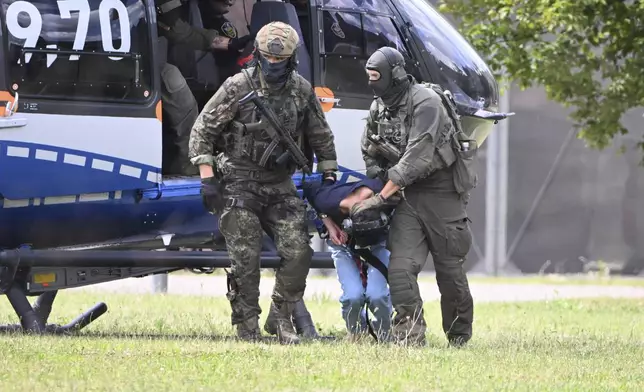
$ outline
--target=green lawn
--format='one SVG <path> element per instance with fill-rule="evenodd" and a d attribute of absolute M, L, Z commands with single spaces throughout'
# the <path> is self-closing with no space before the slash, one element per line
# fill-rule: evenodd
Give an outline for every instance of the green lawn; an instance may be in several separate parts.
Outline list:
<path fill-rule="evenodd" d="M 592 273 L 586 274 L 556 274 L 509 276 L 502 276 L 496 277 L 477 274 L 470 274 L 469 281 L 475 283 L 491 283 L 514 284 L 555 284 L 578 285 L 606 285 L 625 286 L 644 287 L 644 277 L 605 276 L 600 274 Z M 421 275 L 420 281 L 435 282 L 433 275 Z M 172 275 L 194 276 L 193 272 L 185 271 L 175 271 Z M 213 274 L 204 276 L 225 276 L 224 269 L 217 269 Z M 262 271 L 262 276 L 275 276 L 269 268 Z M 326 279 L 328 278 L 315 274 L 311 274 L 307 279 Z M 330 270 L 329 278 L 336 279 L 335 271 Z"/>
<path fill-rule="evenodd" d="M 0 391 L 240 391 L 315 390 L 385 391 L 580 390 L 622 390 L 639 391 L 644 389 L 644 300 L 574 300 L 512 304 L 476 304 L 475 336 L 470 346 L 462 350 L 447 349 L 439 328 L 439 305 L 434 302 L 426 304 L 430 347 L 413 349 L 376 345 L 372 343 L 350 344 L 342 342 L 343 328 L 337 301 L 310 301 L 308 305 L 323 334 L 339 336 L 339 340 L 285 347 L 272 342 L 252 344 L 236 342 L 225 337 L 231 335 L 228 304 L 223 298 L 151 295 L 134 296 L 61 292 L 52 322 L 66 322 L 101 299 L 109 305 L 109 311 L 77 337 L 0 336 Z M 0 322 L 16 322 L 7 300 L 3 298 L 0 307 Z M 267 309 L 268 302 L 264 299 L 262 306 Z"/>
<path fill-rule="evenodd" d="M 508 276 L 508 277 L 503 276 L 497 277 L 489 276 L 474 276 L 469 279 L 471 282 L 482 283 L 517 284 L 554 284 L 577 285 L 625 286 L 644 287 L 644 278 L 638 277 L 601 276 L 589 274 L 572 274 L 568 275 L 550 274 L 545 275 Z"/>

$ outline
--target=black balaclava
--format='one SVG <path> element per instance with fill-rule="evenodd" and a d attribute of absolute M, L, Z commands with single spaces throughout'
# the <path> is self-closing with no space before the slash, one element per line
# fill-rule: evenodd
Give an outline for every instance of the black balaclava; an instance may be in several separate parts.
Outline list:
<path fill-rule="evenodd" d="M 290 58 L 275 63 L 271 63 L 262 56 L 261 53 L 257 53 L 258 61 L 265 80 L 269 84 L 278 87 L 282 86 L 287 80 L 292 70 L 289 66 L 291 62 Z"/>
<path fill-rule="evenodd" d="M 398 50 L 390 47 L 383 47 L 374 52 L 368 60 L 366 64 L 366 69 L 380 72 L 380 78 L 375 81 L 369 80 L 369 85 L 374 92 L 375 96 L 380 97 L 388 108 L 392 108 L 399 105 L 407 90 L 411 82 L 408 77 L 404 67 L 405 63 L 404 58 Z"/>
<path fill-rule="evenodd" d="M 229 12 L 229 8 L 233 5 L 234 5 L 234 0 L 208 0 L 211 9 L 214 15 L 219 16 L 223 15 Z"/>

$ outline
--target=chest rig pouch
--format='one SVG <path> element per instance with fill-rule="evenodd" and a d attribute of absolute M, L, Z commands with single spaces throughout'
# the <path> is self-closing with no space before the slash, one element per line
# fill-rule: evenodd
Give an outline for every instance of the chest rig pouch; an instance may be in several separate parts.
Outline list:
<path fill-rule="evenodd" d="M 469 138 L 462 129 L 461 118 L 458 112 L 457 106 L 453 96 L 449 90 L 443 90 L 440 85 L 429 83 L 423 83 L 424 88 L 430 88 L 436 92 L 440 97 L 444 108 L 453 126 L 450 130 L 452 132 L 444 132 L 442 141 L 444 143 L 438 151 L 445 162 L 446 166 L 452 165 L 455 190 L 461 195 L 467 194 L 478 185 L 478 175 L 476 170 L 478 154 L 478 146 L 476 140 Z"/>
<path fill-rule="evenodd" d="M 404 152 L 408 141 L 408 129 L 404 120 L 406 116 L 407 108 L 403 107 L 393 112 L 386 109 L 385 106 L 379 103 L 378 106 L 377 117 L 375 121 L 377 130 L 376 135 L 369 135 L 371 144 L 367 152 L 371 156 L 376 159 L 380 167 L 387 170 L 397 164 Z"/>
<path fill-rule="evenodd" d="M 240 159 L 246 159 L 267 170 L 284 169 L 289 169 L 295 164 L 290 160 L 282 166 L 278 165 L 276 161 L 287 149 L 277 140 L 272 139 L 266 129 L 271 126 L 267 120 L 262 118 L 261 114 L 251 102 L 239 108 L 237 118 L 231 122 L 232 143 L 229 150 L 232 157 Z M 298 93 L 299 89 L 299 79 L 293 78 L 286 87 L 284 91 L 275 95 L 267 95 L 259 94 L 265 105 L 274 112 L 283 128 L 289 133 L 296 143 L 301 144 L 301 138 L 297 131 L 302 120 L 300 115 L 303 105 Z M 249 69 L 241 70 L 246 78 L 249 90 L 259 91 L 249 74 Z"/>

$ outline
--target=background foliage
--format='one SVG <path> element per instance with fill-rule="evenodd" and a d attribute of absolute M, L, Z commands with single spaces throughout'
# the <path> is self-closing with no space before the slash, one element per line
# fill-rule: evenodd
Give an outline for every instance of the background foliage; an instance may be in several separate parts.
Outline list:
<path fill-rule="evenodd" d="M 644 4 L 639 1 L 599 0 L 440 0 L 439 10 L 455 19 L 461 32 L 485 59 L 496 76 L 500 78 L 503 70 L 507 79 L 515 82 L 522 88 L 539 85 L 545 88 L 548 98 L 572 109 L 571 117 L 579 131 L 578 135 L 591 147 L 601 149 L 611 144 L 615 135 L 629 133 L 620 120 L 623 114 L 630 109 L 644 105 Z M 644 140 L 637 145 L 644 153 Z"/>

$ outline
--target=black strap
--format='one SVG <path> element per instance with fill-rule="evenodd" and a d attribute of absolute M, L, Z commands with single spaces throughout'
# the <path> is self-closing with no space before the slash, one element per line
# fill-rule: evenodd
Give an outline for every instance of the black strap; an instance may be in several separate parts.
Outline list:
<path fill-rule="evenodd" d="M 365 275 L 367 276 L 367 281 L 369 277 L 366 270 L 366 264 L 371 265 L 383 275 L 388 283 L 388 268 L 377 257 L 373 255 L 369 249 L 365 248 L 356 248 L 355 243 L 352 241 L 349 246 L 350 252 L 357 256 L 362 261 Z M 365 317 L 369 334 L 378 342 L 378 337 L 373 329 L 373 328 L 369 319 L 369 312 L 368 303 L 365 303 Z"/>
<path fill-rule="evenodd" d="M 352 252 L 360 257 L 360 259 L 374 267 L 377 270 L 383 275 L 389 284 L 388 277 L 388 268 L 377 257 L 373 255 L 369 249 L 363 248 L 356 248 L 354 243 L 350 248 L 351 252 Z"/>

